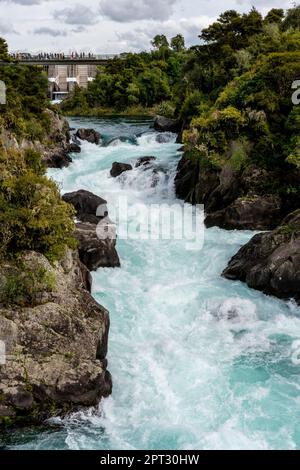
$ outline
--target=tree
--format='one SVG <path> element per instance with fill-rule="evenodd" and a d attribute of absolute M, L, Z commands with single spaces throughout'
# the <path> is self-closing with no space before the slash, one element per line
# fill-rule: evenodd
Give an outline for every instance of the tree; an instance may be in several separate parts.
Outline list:
<path fill-rule="evenodd" d="M 282 29 L 285 31 L 291 28 L 298 29 L 300 29 L 300 5 L 298 5 L 293 8 L 288 10 L 287 14 L 282 24 Z"/>
<path fill-rule="evenodd" d="M 165 35 L 156 35 L 151 42 L 152 46 L 157 49 L 161 49 L 163 47 L 169 47 L 169 43 Z"/>
<path fill-rule="evenodd" d="M 254 8 L 247 14 L 241 15 L 234 10 L 229 10 L 222 14 L 220 16 L 218 20 L 207 28 L 202 30 L 200 38 L 209 44 L 214 44 L 222 48 L 225 45 L 229 45 L 234 51 L 244 47 L 247 47 L 252 36 L 261 32 L 263 25 L 263 20 L 261 14 Z"/>
<path fill-rule="evenodd" d="M 8 58 L 8 47 L 6 41 L 0 37 L 0 60 L 7 60 Z"/>
<path fill-rule="evenodd" d="M 180 34 L 177 35 L 171 39 L 171 48 L 176 52 L 180 52 L 185 49 L 185 41 L 184 37 Z"/>
<path fill-rule="evenodd" d="M 264 23 L 268 24 L 275 23 L 281 23 L 284 17 L 284 10 L 282 9 L 276 9 L 274 8 L 270 10 L 264 19 Z"/>

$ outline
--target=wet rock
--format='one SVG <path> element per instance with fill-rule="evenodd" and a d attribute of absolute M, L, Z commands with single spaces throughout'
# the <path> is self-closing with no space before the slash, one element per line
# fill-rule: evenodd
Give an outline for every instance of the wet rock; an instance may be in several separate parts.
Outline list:
<path fill-rule="evenodd" d="M 238 178 L 232 169 L 229 165 L 224 165 L 221 170 L 217 176 L 214 170 L 208 170 L 202 171 L 202 173 L 213 177 L 214 185 L 218 177 L 219 183 L 210 193 L 206 195 L 204 203 L 205 203 L 205 208 L 208 213 L 215 211 L 220 210 L 226 207 L 239 197 L 240 193 L 240 182 Z"/>
<path fill-rule="evenodd" d="M 244 281 L 250 287 L 261 291 L 284 299 L 295 298 L 298 303 L 300 303 L 300 209 L 286 217 L 279 227 L 268 233 L 257 234 L 244 246 L 239 251 L 230 261 L 222 275 L 228 279 Z"/>
<path fill-rule="evenodd" d="M 124 172 L 129 171 L 133 169 L 132 165 L 125 163 L 114 162 L 110 171 L 110 173 L 112 177 L 116 177 L 120 175 Z"/>
<path fill-rule="evenodd" d="M 98 144 L 100 143 L 101 137 L 100 133 L 94 130 L 95 129 L 89 129 L 81 128 L 77 130 L 75 134 L 80 140 L 84 140 L 90 142 L 88 143 Z"/>
<path fill-rule="evenodd" d="M 77 218 L 81 221 L 76 223 L 76 228 L 75 235 L 79 243 L 79 256 L 80 260 L 89 270 L 94 271 L 101 267 L 120 267 L 120 262 L 116 247 L 116 228 L 108 218 L 107 202 L 102 198 L 86 190 L 81 190 L 70 193 L 63 194 L 64 201 L 73 205 L 76 210 Z M 90 284 L 90 280 L 87 273 L 81 272 L 88 290 Z"/>
<path fill-rule="evenodd" d="M 101 267 L 112 267 L 110 268 L 120 267 L 120 262 L 116 247 L 116 233 L 111 233 L 113 227 L 107 220 L 107 225 L 105 226 L 106 222 L 103 222 L 103 226 L 98 227 L 94 224 L 86 223 L 77 223 L 76 226 L 75 236 L 79 242 L 79 256 L 81 261 L 90 271 L 94 271 Z M 99 238 L 99 228 L 104 231 L 107 227 L 108 237 L 106 238 Z"/>
<path fill-rule="evenodd" d="M 162 144 L 168 143 L 172 141 L 173 139 L 173 133 L 169 132 L 163 132 L 165 133 L 161 133 L 157 135 L 156 136 L 156 142 Z"/>
<path fill-rule="evenodd" d="M 68 203 L 73 205 L 76 210 L 77 218 L 83 222 L 87 222 L 96 224 L 103 218 L 108 215 L 107 201 L 100 197 L 88 191 L 84 190 L 80 190 L 73 192 L 69 193 L 65 193 L 62 197 L 64 201 Z"/>
<path fill-rule="evenodd" d="M 56 149 L 50 149 L 43 152 L 42 160 L 45 165 L 49 168 L 57 168 L 61 169 L 65 167 L 67 167 L 71 164 L 73 160 L 72 159 L 69 155 L 67 150 L 65 149 L 60 149 L 54 148 Z"/>
<path fill-rule="evenodd" d="M 71 142 L 68 147 L 68 152 L 73 153 L 79 153 L 81 152 L 81 148 L 79 144 L 72 142 Z"/>
<path fill-rule="evenodd" d="M 177 197 L 186 201 L 192 204 L 207 204 L 210 196 L 220 183 L 219 172 L 211 169 L 201 169 L 199 161 L 190 159 L 183 155 L 179 162 L 175 179 L 175 188 Z"/>
<path fill-rule="evenodd" d="M 157 160 L 156 157 L 152 156 L 147 156 L 139 158 L 135 164 L 135 167 L 146 166 L 147 166 L 156 160 Z"/>
<path fill-rule="evenodd" d="M 251 196 L 236 199 L 232 204 L 221 210 L 207 215 L 205 222 L 207 228 L 215 226 L 230 230 L 236 229 L 241 230 L 268 230 L 275 227 L 281 221 L 281 198 L 271 195 L 269 196 Z"/>
<path fill-rule="evenodd" d="M 161 116 L 156 116 L 155 120 L 154 121 L 154 126 L 155 130 L 166 132 L 173 132 L 175 133 L 180 131 L 180 127 L 178 121 L 173 119 L 168 118 Z"/>

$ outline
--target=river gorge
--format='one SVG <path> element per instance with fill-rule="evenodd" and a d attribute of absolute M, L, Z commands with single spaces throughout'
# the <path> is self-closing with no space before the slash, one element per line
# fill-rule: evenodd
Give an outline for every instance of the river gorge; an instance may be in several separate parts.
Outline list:
<path fill-rule="evenodd" d="M 295 352 L 300 333 L 300 308 L 292 301 L 283 301 L 248 288 L 245 284 L 224 279 L 220 275 L 230 259 L 253 235 L 252 231 L 227 231 L 215 227 L 205 230 L 202 251 L 186 251 L 186 240 L 119 239 L 117 245 L 122 267 L 100 269 L 93 274 L 93 295 L 99 303 L 109 310 L 111 323 L 108 352 L 108 365 L 113 378 L 113 394 L 94 408 L 51 420 L 48 426 L 37 429 L 27 428 L 7 433 L 2 446 L 7 449 L 266 449 L 300 449 L 299 367 Z M 85 189 L 106 199 L 111 213 L 120 195 L 126 196 L 129 206 L 139 203 L 146 204 L 177 203 L 179 209 L 184 203 L 175 198 L 174 179 L 181 152 L 174 133 L 160 134 L 153 130 L 151 121 L 146 119 L 105 119 L 75 118 L 69 120 L 72 128 L 95 128 L 103 137 L 102 146 L 83 142 L 81 154 L 73 154 L 73 163 L 65 169 L 49 169 L 47 174 L 60 184 L 62 193 Z M 150 155 L 157 157 L 156 181 L 153 185 L 153 174 L 141 166 L 114 179 L 109 175 L 113 162 L 133 163 L 137 158 Z"/>

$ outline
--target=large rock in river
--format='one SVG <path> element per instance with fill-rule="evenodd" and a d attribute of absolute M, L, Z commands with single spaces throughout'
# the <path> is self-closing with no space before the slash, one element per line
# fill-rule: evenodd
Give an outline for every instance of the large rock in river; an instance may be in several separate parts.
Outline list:
<path fill-rule="evenodd" d="M 81 261 L 89 270 L 94 271 L 101 267 L 120 267 L 120 262 L 116 247 L 116 230 L 114 226 L 108 218 L 108 211 L 106 201 L 100 197 L 86 190 L 79 190 L 74 192 L 63 194 L 63 200 L 75 206 L 77 217 L 80 222 L 76 223 L 75 235 L 79 243 L 79 256 Z"/>
<path fill-rule="evenodd" d="M 114 162 L 110 171 L 110 174 L 112 177 L 116 177 L 127 171 L 129 171 L 133 169 L 132 165 L 131 164 L 116 162 Z"/>
<path fill-rule="evenodd" d="M 79 242 L 79 256 L 81 261 L 89 270 L 94 271 L 101 267 L 112 267 L 110 268 L 120 267 L 120 262 L 116 247 L 116 233 L 112 233 L 113 229 L 113 226 L 108 219 L 106 223 L 104 218 L 100 225 L 101 235 L 99 238 L 99 225 L 98 228 L 95 224 L 85 223 L 77 223 L 76 226 L 75 236 Z M 105 232 L 106 226 L 108 234 L 107 238 L 101 237 Z"/>
<path fill-rule="evenodd" d="M 62 197 L 64 201 L 68 203 L 73 205 L 76 210 L 77 215 L 78 219 L 83 222 L 87 222 L 91 223 L 96 224 L 103 218 L 108 215 L 107 201 L 100 197 L 88 191 L 82 189 L 69 193 L 65 193 Z"/>
<path fill-rule="evenodd" d="M 271 232 L 258 234 L 253 237 L 246 245 L 242 247 L 234 257 L 230 261 L 222 275 L 228 279 L 244 281 L 250 287 L 284 299 L 295 298 L 298 303 L 300 303 L 300 209 L 286 217 L 280 226 Z"/>
<path fill-rule="evenodd" d="M 176 133 L 180 131 L 180 126 L 177 120 L 168 118 L 161 116 L 156 116 L 156 117 L 154 121 L 154 126 L 155 130 L 166 132 L 172 132 Z"/>
<path fill-rule="evenodd" d="M 101 139 L 101 134 L 93 129 L 89 129 L 81 128 L 76 131 L 75 136 L 82 140 L 84 140 L 94 144 L 99 144 Z"/>
<path fill-rule="evenodd" d="M 11 302 L 5 302 L 5 298 L 0 296 L 0 340 L 5 346 L 6 357 L 0 356 L 0 424 L 36 423 L 53 416 L 61 415 L 85 406 L 96 406 L 100 399 L 109 395 L 112 388 L 111 377 L 108 371 L 106 358 L 109 326 L 109 313 L 93 299 L 87 289 L 86 281 L 87 275 L 86 268 L 82 267 L 76 252 L 67 251 L 63 262 L 51 265 L 43 255 L 33 252 L 26 253 L 22 260 L 22 269 L 32 269 L 37 266 L 48 278 L 47 284 L 44 288 L 42 297 L 37 296 L 31 305 Z M 5 285 L 8 270 L 13 268 L 10 261 L 0 266 L 0 280 L 1 288 Z"/>

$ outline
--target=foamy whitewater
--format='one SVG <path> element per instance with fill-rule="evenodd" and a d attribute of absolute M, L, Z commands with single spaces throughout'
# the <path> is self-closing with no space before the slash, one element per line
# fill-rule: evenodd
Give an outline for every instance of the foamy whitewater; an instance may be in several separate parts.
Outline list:
<path fill-rule="evenodd" d="M 227 231 L 213 228 L 205 231 L 205 243 L 201 252 L 185 251 L 185 240 L 158 241 L 118 240 L 117 246 L 122 265 L 121 269 L 100 269 L 94 276 L 93 294 L 110 312 L 111 323 L 108 360 L 114 386 L 112 396 L 102 401 L 99 408 L 77 413 L 63 420 L 55 419 L 48 428 L 25 429 L 7 437 L 5 444 L 8 449 L 268 449 L 300 449 L 300 366 L 293 361 L 294 342 L 300 339 L 300 309 L 292 302 L 284 302 L 250 289 L 244 284 L 223 279 L 219 276 L 232 255 L 252 237 L 252 232 Z M 135 120 L 73 119 L 70 126 L 97 128 L 104 136 L 103 146 L 82 143 L 82 153 L 74 156 L 74 164 L 63 170 L 50 170 L 50 175 L 61 184 L 62 192 L 85 189 L 104 197 L 112 209 L 119 195 L 126 195 L 129 203 L 175 202 L 173 183 L 176 166 L 180 157 L 174 134 L 158 134 L 151 129 L 148 121 Z M 113 162 L 134 162 L 137 157 L 155 155 L 160 168 L 157 187 L 152 187 L 151 172 L 139 168 L 116 179 L 110 177 L 109 171 Z"/>

